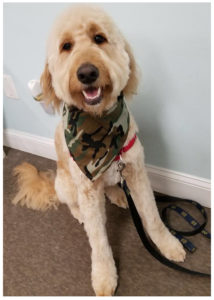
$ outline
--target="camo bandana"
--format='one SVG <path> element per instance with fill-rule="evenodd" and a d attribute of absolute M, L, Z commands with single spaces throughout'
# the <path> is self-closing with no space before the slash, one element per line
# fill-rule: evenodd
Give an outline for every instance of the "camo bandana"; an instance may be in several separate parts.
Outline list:
<path fill-rule="evenodd" d="M 63 116 L 64 132 L 65 138 L 70 154 L 81 170 L 91 181 L 95 181 L 98 178 L 108 169 L 123 146 L 126 140 L 128 134 L 130 118 L 128 110 L 121 93 L 117 101 L 114 106 L 100 117 L 91 115 L 88 113 L 73 106 L 68 107 L 65 103 L 63 109 Z"/>

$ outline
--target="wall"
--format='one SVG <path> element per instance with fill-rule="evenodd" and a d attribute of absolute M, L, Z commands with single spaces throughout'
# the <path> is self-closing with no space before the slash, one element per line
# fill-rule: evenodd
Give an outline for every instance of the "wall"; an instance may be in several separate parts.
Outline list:
<path fill-rule="evenodd" d="M 204 3 L 111 3 L 101 4 L 112 16 L 130 43 L 133 49 L 142 74 L 140 89 L 138 94 L 130 105 L 139 126 L 141 139 L 144 146 L 147 163 L 161 167 L 210 179 L 210 4 Z M 49 30 L 54 19 L 60 11 L 69 5 L 64 3 L 5 3 L 4 8 L 4 73 L 12 75 L 21 100 L 15 100 L 4 97 L 4 128 L 11 128 L 40 136 L 52 138 L 54 134 L 54 129 L 60 117 L 47 115 L 39 104 L 32 99 L 27 87 L 27 83 L 30 79 L 39 78 L 44 65 L 45 55 L 45 44 Z"/>

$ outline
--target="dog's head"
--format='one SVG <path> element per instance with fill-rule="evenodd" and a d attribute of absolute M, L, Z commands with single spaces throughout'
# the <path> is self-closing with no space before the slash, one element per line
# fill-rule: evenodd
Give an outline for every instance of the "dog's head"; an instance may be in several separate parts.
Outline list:
<path fill-rule="evenodd" d="M 135 61 L 129 45 L 108 15 L 97 7 L 85 6 L 70 7 L 57 21 L 52 30 L 48 41 L 47 56 L 47 60 L 44 71 L 41 77 L 41 84 L 44 96 L 48 101 L 53 101 L 55 107 L 59 106 L 61 101 L 92 113 L 100 114 L 105 110 L 109 109 L 113 105 L 122 90 L 126 97 L 130 96 L 136 92 L 137 86 L 137 78 Z"/>

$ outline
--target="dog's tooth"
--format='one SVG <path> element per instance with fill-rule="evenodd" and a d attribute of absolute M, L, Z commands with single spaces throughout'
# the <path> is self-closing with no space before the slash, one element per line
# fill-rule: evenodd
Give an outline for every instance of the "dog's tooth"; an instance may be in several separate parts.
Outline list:
<path fill-rule="evenodd" d="M 82 92 L 85 98 L 89 98 L 87 96 L 87 93 L 83 90 Z"/>

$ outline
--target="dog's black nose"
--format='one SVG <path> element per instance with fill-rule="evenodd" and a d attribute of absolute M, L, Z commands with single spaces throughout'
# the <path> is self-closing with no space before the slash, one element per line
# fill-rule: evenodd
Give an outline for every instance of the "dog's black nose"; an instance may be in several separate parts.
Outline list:
<path fill-rule="evenodd" d="M 87 63 L 83 64 L 82 64 L 77 71 L 77 76 L 79 81 L 84 84 L 88 84 L 92 83 L 98 78 L 99 74 L 99 70 L 94 65 Z"/>

